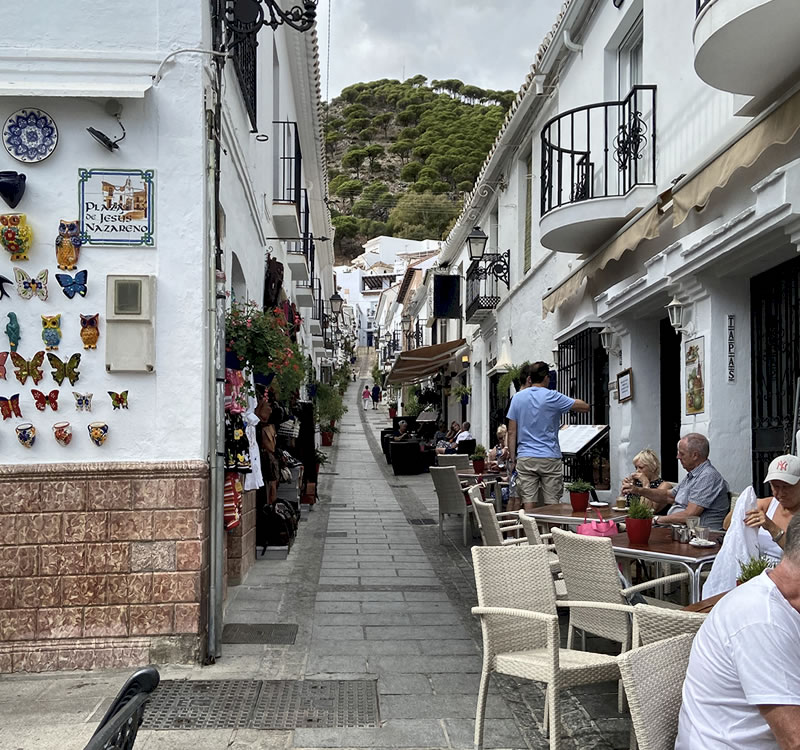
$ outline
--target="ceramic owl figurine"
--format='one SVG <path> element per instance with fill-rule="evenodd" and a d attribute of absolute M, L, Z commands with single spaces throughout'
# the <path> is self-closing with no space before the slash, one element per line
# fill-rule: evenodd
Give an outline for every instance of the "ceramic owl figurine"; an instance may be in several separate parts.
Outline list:
<path fill-rule="evenodd" d="M 46 350 L 57 350 L 61 339 L 60 319 L 62 315 L 59 314 L 50 316 L 42 315 L 42 340 L 44 341 Z"/>
<path fill-rule="evenodd" d="M 12 352 L 16 352 L 21 336 L 20 326 L 16 314 L 13 312 L 9 312 L 7 316 L 9 321 L 6 326 L 5 331 L 8 337 L 10 350 Z"/>
<path fill-rule="evenodd" d="M 0 244 L 10 253 L 12 261 L 28 260 L 28 254 L 31 248 L 33 236 L 33 229 L 28 225 L 26 215 L 21 214 L 0 214 Z"/>
<path fill-rule="evenodd" d="M 64 220 L 62 219 L 59 224 L 59 232 L 55 242 L 57 264 L 59 269 L 66 270 L 75 270 L 77 263 L 81 246 L 80 229 L 80 223 L 76 220 Z"/>
<path fill-rule="evenodd" d="M 99 319 L 100 315 L 96 314 L 87 316 L 80 314 L 81 324 L 81 328 L 80 335 L 84 345 L 84 349 L 96 349 L 98 338 L 99 340 Z"/>

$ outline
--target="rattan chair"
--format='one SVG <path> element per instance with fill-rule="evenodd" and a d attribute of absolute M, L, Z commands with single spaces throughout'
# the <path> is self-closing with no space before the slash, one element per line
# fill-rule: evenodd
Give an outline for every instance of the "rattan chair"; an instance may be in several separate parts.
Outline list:
<path fill-rule="evenodd" d="M 562 690 L 581 685 L 619 680 L 618 666 L 614 656 L 560 648 L 560 638 L 554 586 L 545 545 L 473 547 L 472 554 L 478 602 L 472 613 L 480 617 L 483 637 L 483 661 L 476 714 L 474 744 L 476 750 L 482 749 L 485 707 L 491 672 L 546 683 L 547 697 L 544 715 L 544 728 L 549 737 L 551 750 L 558 750 L 561 745 L 561 726 L 559 710 L 559 695 Z M 633 609 L 626 605 L 560 602 L 559 606 L 628 612 Z"/>
<path fill-rule="evenodd" d="M 469 471 L 471 467 L 471 463 L 467 454 L 439 454 L 437 457 L 437 463 L 439 467 L 454 467 L 458 470 Z"/>
<path fill-rule="evenodd" d="M 514 531 L 519 532 L 523 527 L 518 522 L 518 514 L 514 512 L 497 513 L 493 504 L 485 502 L 482 497 L 480 484 L 469 488 L 468 494 L 474 508 L 482 540 L 485 546 L 499 546 L 517 544 L 528 544 L 527 536 L 504 538 L 504 532 Z"/>
<path fill-rule="evenodd" d="M 646 645 L 679 635 L 688 634 L 695 635 L 707 617 L 706 613 L 689 612 L 682 610 L 676 610 L 645 604 L 637 604 L 634 608 L 633 637 L 633 646 Z"/>
<path fill-rule="evenodd" d="M 430 471 L 438 501 L 439 539 L 439 544 L 443 543 L 443 520 L 445 515 L 455 515 L 462 516 L 462 533 L 464 546 L 469 546 L 471 539 L 471 532 L 470 517 L 473 510 L 472 505 L 467 505 L 464 494 L 464 490 L 459 481 L 456 468 L 452 466 L 448 467 L 430 467 Z"/>
<path fill-rule="evenodd" d="M 619 668 L 628 700 L 634 733 L 639 750 L 673 750 L 677 734 L 680 709 L 682 701 L 682 688 L 688 665 L 694 634 L 688 633 L 652 643 L 621 654 L 618 658 Z"/>
<path fill-rule="evenodd" d="M 688 579 L 688 572 L 655 579 L 639 585 L 623 588 L 610 538 L 604 537 L 590 537 L 554 528 L 552 533 L 567 592 L 567 598 L 572 601 L 606 602 L 620 604 L 627 603 L 629 596 L 662 584 L 671 583 Z M 580 630 L 585 648 L 585 632 L 619 643 L 623 652 L 628 650 L 632 643 L 631 618 L 626 614 L 618 612 L 594 612 L 575 609 L 570 612 L 567 647 L 572 649 L 575 630 Z M 619 711 L 624 711 L 624 695 L 620 684 L 619 697 Z M 675 606 L 663 601 L 663 606 Z"/>

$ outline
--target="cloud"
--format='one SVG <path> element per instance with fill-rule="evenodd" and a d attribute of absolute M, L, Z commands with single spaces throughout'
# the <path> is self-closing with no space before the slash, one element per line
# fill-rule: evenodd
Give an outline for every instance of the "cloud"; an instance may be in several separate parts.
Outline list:
<path fill-rule="evenodd" d="M 383 78 L 404 79 L 419 74 L 427 76 L 429 80 L 455 78 L 484 88 L 517 90 L 522 84 L 543 37 L 551 27 L 562 4 L 561 0 L 396 0 L 320 0 L 318 8 L 318 31 L 321 55 L 323 97 L 327 87 L 330 98 L 336 97 L 344 87 L 360 81 L 369 81 Z M 328 8 L 330 12 L 330 79 L 327 85 Z"/>

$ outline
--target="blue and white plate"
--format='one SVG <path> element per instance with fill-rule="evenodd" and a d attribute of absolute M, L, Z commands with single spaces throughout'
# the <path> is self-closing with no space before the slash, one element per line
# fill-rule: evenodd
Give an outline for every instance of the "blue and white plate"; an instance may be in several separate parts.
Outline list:
<path fill-rule="evenodd" d="M 8 117 L 3 127 L 2 139 L 4 147 L 12 157 L 22 162 L 31 163 L 42 161 L 51 155 L 55 149 L 58 141 L 58 132 L 54 120 L 43 110 L 26 108 L 19 110 Z"/>

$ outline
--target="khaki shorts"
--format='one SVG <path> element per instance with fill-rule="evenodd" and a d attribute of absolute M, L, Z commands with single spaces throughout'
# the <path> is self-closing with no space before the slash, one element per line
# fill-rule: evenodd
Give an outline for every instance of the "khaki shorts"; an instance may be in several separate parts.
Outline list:
<path fill-rule="evenodd" d="M 524 504 L 538 505 L 549 504 L 557 504 L 561 502 L 563 493 L 563 464 L 561 458 L 548 458 L 522 457 L 517 460 L 518 483 L 519 493 Z"/>

